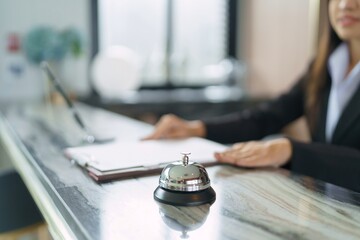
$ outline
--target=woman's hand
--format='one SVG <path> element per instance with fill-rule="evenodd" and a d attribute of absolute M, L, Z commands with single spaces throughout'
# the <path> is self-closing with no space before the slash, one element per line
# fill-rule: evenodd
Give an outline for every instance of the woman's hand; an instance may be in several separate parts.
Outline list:
<path fill-rule="evenodd" d="M 171 114 L 162 116 L 157 124 L 156 123 L 155 129 L 151 134 L 142 140 L 159 139 L 175 139 L 191 137 L 191 136 L 204 137 L 206 132 L 204 124 L 200 121 L 187 121 L 180 118 Z"/>
<path fill-rule="evenodd" d="M 241 143 L 234 144 L 229 150 L 219 153 L 215 153 L 215 157 L 219 162 L 233 164 L 238 166 L 247 167 L 266 167 L 270 166 L 277 167 L 283 165 L 288 162 L 292 154 L 292 149 L 291 144 L 289 140 L 285 138 L 278 139 L 267 141 L 253 141 Z"/>

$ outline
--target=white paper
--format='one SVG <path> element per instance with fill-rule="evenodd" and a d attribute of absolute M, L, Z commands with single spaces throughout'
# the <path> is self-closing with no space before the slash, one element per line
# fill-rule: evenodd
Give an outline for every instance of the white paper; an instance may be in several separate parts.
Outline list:
<path fill-rule="evenodd" d="M 66 156 L 80 162 L 84 165 L 84 161 L 86 161 L 87 165 L 95 168 L 101 171 L 106 171 L 139 167 L 148 167 L 150 168 L 172 162 L 179 161 L 183 158 L 181 153 L 191 153 L 189 156 L 189 160 L 193 162 L 204 163 L 208 163 L 215 162 L 214 152 L 226 150 L 226 146 L 201 138 L 187 138 L 189 139 L 175 140 L 158 140 L 136 141 L 120 141 L 99 145 L 93 145 L 70 148 L 65 149 L 64 152 Z"/>

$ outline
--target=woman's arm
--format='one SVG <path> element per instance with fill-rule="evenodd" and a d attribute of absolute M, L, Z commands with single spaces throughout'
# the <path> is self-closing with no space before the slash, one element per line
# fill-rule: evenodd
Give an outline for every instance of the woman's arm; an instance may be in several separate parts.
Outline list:
<path fill-rule="evenodd" d="M 272 167 L 285 166 L 294 172 L 313 177 L 324 181 L 360 192 L 360 151 L 354 148 L 336 145 L 320 143 L 305 143 L 292 140 L 288 138 L 280 138 L 267 141 L 252 141 L 235 144 L 230 148 L 223 152 L 215 153 L 215 157 L 219 162 L 226 163 L 242 167 Z"/>
<path fill-rule="evenodd" d="M 304 83 L 306 80 L 306 76 L 304 76 L 286 93 L 272 101 L 267 102 L 256 107 L 225 116 L 204 120 L 206 131 L 206 138 L 219 142 L 226 143 L 243 142 L 241 141 L 257 140 L 272 134 L 278 133 L 289 123 L 304 115 Z"/>
<path fill-rule="evenodd" d="M 292 147 L 292 155 L 290 159 L 290 169 L 295 172 L 309 176 L 331 183 L 357 191 L 360 191 L 360 152 L 358 149 L 342 146 L 320 143 L 304 143 L 292 140 L 290 140 Z"/>

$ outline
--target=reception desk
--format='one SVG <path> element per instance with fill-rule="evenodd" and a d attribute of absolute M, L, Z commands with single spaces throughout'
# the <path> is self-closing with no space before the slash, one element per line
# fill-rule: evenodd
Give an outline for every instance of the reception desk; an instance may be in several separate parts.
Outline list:
<path fill-rule="evenodd" d="M 360 194 L 304 176 L 297 175 L 282 169 L 245 169 L 224 165 L 220 165 L 207 168 L 213 189 L 217 192 L 217 200 L 211 205 L 204 205 L 196 207 L 177 207 L 157 203 L 153 198 L 153 192 L 158 185 L 158 175 L 114 181 L 108 183 L 98 184 L 89 177 L 86 172 L 65 158 L 62 151 L 63 148 L 80 144 L 83 133 L 65 106 L 39 105 L 6 106 L 0 116 L 0 140 L 7 150 L 12 161 L 18 171 L 47 222 L 51 233 L 54 239 L 238 239 L 360 239 Z M 113 113 L 81 104 L 77 104 L 80 113 L 92 130 L 107 135 L 113 135 L 119 139 L 138 139 L 151 132 L 152 126 Z"/>

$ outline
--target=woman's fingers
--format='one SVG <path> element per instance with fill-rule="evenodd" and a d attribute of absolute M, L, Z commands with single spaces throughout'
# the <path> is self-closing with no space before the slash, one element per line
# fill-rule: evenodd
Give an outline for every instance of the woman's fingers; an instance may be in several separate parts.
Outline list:
<path fill-rule="evenodd" d="M 234 146 L 226 151 L 219 153 L 215 153 L 215 158 L 220 162 L 232 164 L 239 166 L 248 167 L 257 167 L 274 166 L 278 166 L 282 165 L 288 161 L 291 155 L 291 145 L 288 139 L 282 138 L 284 139 L 278 139 L 265 142 L 259 141 L 246 142 L 244 143 L 234 145 Z"/>
<path fill-rule="evenodd" d="M 206 133 L 206 129 L 205 125 L 202 121 L 198 120 L 188 121 L 180 118 L 172 114 L 169 114 L 162 117 L 156 125 L 153 132 L 149 135 L 143 138 L 143 140 L 158 139 L 174 139 L 185 138 L 193 136 L 201 137 L 205 137 Z"/>
<path fill-rule="evenodd" d="M 143 140 L 159 139 L 172 138 L 180 138 L 184 136 L 185 136 L 186 126 L 187 122 L 171 114 L 167 114 L 169 115 L 164 115 L 158 122 L 155 127 L 154 131 L 149 135 L 143 138 Z"/>
<path fill-rule="evenodd" d="M 234 165 L 243 166 L 243 163 L 249 160 L 249 158 L 254 156 L 254 151 L 250 149 L 249 150 L 231 149 L 230 150 L 220 153 L 215 153 L 215 157 L 217 161 L 225 163 L 234 164 Z"/>
<path fill-rule="evenodd" d="M 166 137 L 164 136 L 167 135 L 168 130 L 168 126 L 164 125 L 166 126 L 159 125 L 161 126 L 156 127 L 154 131 L 149 135 L 143 138 L 143 140 L 157 139 L 161 139 Z"/>

